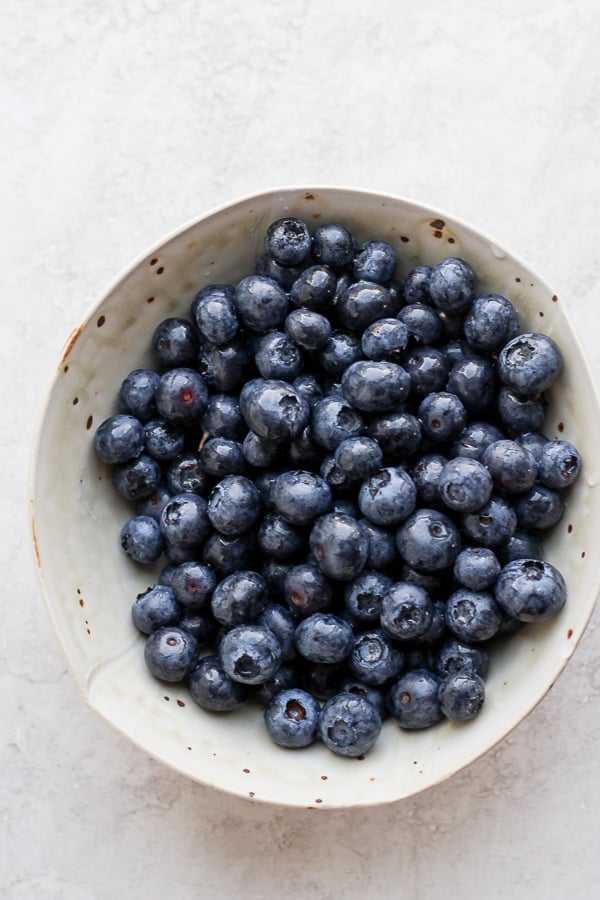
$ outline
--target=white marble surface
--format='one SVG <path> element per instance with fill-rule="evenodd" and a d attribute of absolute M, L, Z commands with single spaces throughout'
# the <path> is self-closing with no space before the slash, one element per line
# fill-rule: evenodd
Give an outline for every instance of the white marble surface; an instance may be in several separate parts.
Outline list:
<path fill-rule="evenodd" d="M 5 0 L 0 41 L 2 310 L 0 321 L 3 587 L 0 638 L 0 682 L 3 707 L 0 752 L 0 896 L 16 900 L 108 900 L 114 898 L 328 898 L 531 898 L 597 898 L 600 873 L 597 837 L 600 826 L 600 689 L 598 612 L 565 672 L 531 717 L 487 756 L 445 784 L 400 804 L 358 812 L 286 810 L 253 804 L 189 783 L 139 752 L 89 711 L 77 693 L 44 612 L 33 566 L 27 522 L 27 465 L 37 417 L 64 340 L 90 304 L 133 257 L 190 218 L 241 194 L 288 183 L 339 184 L 386 190 L 432 203 L 478 225 L 536 266 L 564 298 L 595 372 L 600 373 L 598 213 L 600 206 L 600 10 L 595 0 L 541 0 L 393 2 L 234 0 L 60 0 L 56 4 Z"/>

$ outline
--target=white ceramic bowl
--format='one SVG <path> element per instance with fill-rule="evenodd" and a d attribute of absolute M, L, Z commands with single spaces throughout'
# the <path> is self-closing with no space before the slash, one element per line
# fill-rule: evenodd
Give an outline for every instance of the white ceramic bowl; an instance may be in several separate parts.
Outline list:
<path fill-rule="evenodd" d="M 72 672 L 86 701 L 103 717 L 147 752 L 194 780 L 245 797 L 284 805 L 326 808 L 372 805 L 406 798 L 454 774 L 493 746 L 521 721 L 548 691 L 574 650 L 589 620 L 599 588 L 600 573 L 594 549 L 600 515 L 599 408 L 590 374 L 561 298 L 526 264 L 471 227 L 441 212 L 401 198 L 342 188 L 286 188 L 252 196 L 213 211 L 166 240 L 132 266 L 68 338 L 52 384 L 35 451 L 31 519 L 35 552 L 47 607 Z M 95 427 L 116 409 L 115 400 L 120 381 L 131 369 L 150 363 L 149 338 L 155 325 L 169 314 L 187 314 L 192 297 L 205 282 L 235 281 L 251 271 L 268 223 L 286 214 L 296 214 L 314 226 L 330 221 L 343 222 L 359 240 L 376 237 L 392 242 L 400 252 L 400 275 L 419 262 L 431 265 L 447 255 L 466 257 L 478 275 L 481 292 L 494 291 L 508 296 L 519 308 L 523 330 L 542 330 L 557 339 L 566 360 L 566 370 L 553 391 L 545 429 L 548 436 L 570 439 L 584 454 L 585 472 L 569 493 L 566 514 L 547 544 L 547 558 L 563 572 L 570 595 L 564 610 L 550 622 L 523 628 L 492 658 L 485 709 L 475 721 L 461 727 L 447 722 L 421 732 L 407 733 L 388 721 L 375 748 L 362 760 L 339 758 L 318 744 L 302 751 L 286 751 L 270 743 L 255 708 L 222 715 L 202 712 L 183 687 L 161 684 L 148 674 L 143 659 L 143 640 L 130 621 L 131 601 L 152 582 L 152 574 L 130 562 L 119 548 L 118 533 L 130 510 L 116 495 L 91 449 Z"/>

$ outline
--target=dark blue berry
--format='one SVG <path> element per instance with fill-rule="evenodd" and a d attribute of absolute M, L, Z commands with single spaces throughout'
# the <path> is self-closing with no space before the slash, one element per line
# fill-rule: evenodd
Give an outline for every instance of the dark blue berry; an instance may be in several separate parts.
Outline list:
<path fill-rule="evenodd" d="M 515 441 L 508 439 L 504 439 L 494 442 L 487 447 L 482 456 L 482 462 L 489 471 L 496 489 L 507 494 L 520 494 L 530 489 L 535 481 L 537 474 L 537 466 L 533 455 L 524 447 Z"/>
<path fill-rule="evenodd" d="M 497 427 L 488 422 L 472 421 L 467 424 L 463 430 L 458 436 L 451 446 L 451 452 L 453 456 L 458 456 L 481 460 L 486 448 L 495 441 L 501 440 L 504 436 L 502 431 Z"/>
<path fill-rule="evenodd" d="M 491 549 L 483 547 L 465 547 L 457 556 L 454 564 L 453 573 L 457 582 L 463 586 L 473 591 L 483 591 L 491 588 L 495 583 L 500 572 L 501 567 L 497 557 Z"/>
<path fill-rule="evenodd" d="M 162 552 L 163 548 L 163 541 L 159 525 L 155 519 L 149 516 L 135 516 L 127 521 L 121 529 L 120 540 L 121 546 L 125 553 L 134 561 L 143 565 L 147 565 L 156 561 Z"/>
<path fill-rule="evenodd" d="M 336 272 L 344 271 L 353 261 L 355 250 L 355 242 L 350 232 L 341 225 L 333 223 L 318 227 L 314 232 L 312 238 L 312 256 L 318 263 L 328 266 Z"/>
<path fill-rule="evenodd" d="M 397 555 L 396 551 L 394 535 L 391 531 L 377 526 L 372 523 L 366 518 L 362 518 L 358 521 L 367 537 L 368 547 L 366 565 L 367 569 L 374 569 L 378 571 L 385 570 L 395 561 Z"/>
<path fill-rule="evenodd" d="M 170 584 L 176 599 L 181 606 L 186 610 L 192 609 L 196 610 L 203 609 L 207 606 L 217 583 L 214 571 L 208 566 L 196 561 L 188 561 L 176 566 L 172 574 Z"/>
<path fill-rule="evenodd" d="M 546 414 L 547 402 L 544 394 L 533 397 L 523 397 L 508 387 L 502 387 L 498 392 L 496 403 L 499 416 L 504 428 L 509 432 L 516 435 L 538 430 L 542 427 Z"/>
<path fill-rule="evenodd" d="M 550 488 L 540 482 L 536 482 L 529 491 L 517 499 L 515 505 L 517 522 L 520 529 L 540 531 L 545 531 L 555 526 L 562 518 L 565 508 L 565 501 L 561 492 Z"/>
<path fill-rule="evenodd" d="M 354 637 L 352 626 L 345 620 L 338 616 L 325 612 L 318 612 L 304 618 L 298 625 L 295 632 L 295 642 L 297 650 L 304 658 L 317 663 L 334 663 L 339 662 L 347 657 L 351 651 Z"/>
<path fill-rule="evenodd" d="M 402 653 L 385 633 L 379 629 L 375 629 L 358 634 L 355 638 L 351 652 L 348 658 L 348 666 L 353 676 L 362 682 L 369 685 L 381 685 L 393 678 L 398 676 L 404 664 L 404 657 Z"/>
<path fill-rule="evenodd" d="M 365 412 L 386 412 L 396 409 L 406 398 L 410 390 L 410 378 L 404 369 L 395 363 L 384 361 L 361 360 L 354 363 L 347 368 L 342 378 L 342 390 L 345 397 L 355 408 Z"/>
<path fill-rule="evenodd" d="M 352 482 L 361 481 L 378 471 L 382 465 L 383 455 L 379 444 L 371 438 L 364 436 L 344 439 L 336 448 L 334 454 L 335 464 L 343 474 L 346 482 Z"/>
<path fill-rule="evenodd" d="M 266 379 L 256 379 L 244 385 L 240 397 L 240 408 L 248 427 L 260 437 L 276 441 L 287 441 L 299 435 L 308 423 L 310 415 L 308 404 L 298 391 L 285 381 Z"/>
<path fill-rule="evenodd" d="M 286 319 L 284 325 L 285 332 L 294 343 L 300 347 L 309 351 L 321 349 L 326 345 L 331 335 L 331 325 L 329 319 L 325 316 L 313 310 L 302 308 L 290 311 Z"/>
<path fill-rule="evenodd" d="M 382 602 L 385 595 L 390 589 L 393 583 L 391 578 L 381 572 L 365 569 L 347 584 L 344 591 L 344 605 L 352 620 L 357 623 L 372 624 L 379 623 Z"/>
<path fill-rule="evenodd" d="M 396 536 L 396 542 L 398 553 L 407 564 L 418 571 L 427 573 L 440 571 L 452 566 L 462 546 L 460 534 L 454 522 L 442 512 L 433 509 L 419 508 L 399 526 Z"/>
<path fill-rule="evenodd" d="M 160 322 L 155 328 L 152 338 L 152 346 L 158 366 L 162 369 L 168 369 L 178 367 L 189 367 L 195 364 L 199 348 L 199 342 L 198 337 L 191 322 L 181 317 L 170 317 Z"/>
<path fill-rule="evenodd" d="M 209 396 L 207 384 L 202 376 L 196 370 L 184 367 L 172 369 L 162 375 L 156 391 L 156 405 L 159 416 L 170 422 L 183 426 L 190 426 L 196 423 L 205 411 Z"/>
<path fill-rule="evenodd" d="M 300 219 L 293 217 L 283 217 L 271 223 L 267 229 L 265 239 L 265 250 L 280 266 L 296 266 L 304 262 L 311 250 L 311 239 L 309 231 L 305 223 Z"/>
<path fill-rule="evenodd" d="M 266 332 L 283 324 L 288 311 L 288 298 L 286 293 L 276 281 L 268 277 L 257 275 L 250 275 L 243 278 L 235 287 L 235 305 L 238 317 L 242 324 L 252 331 L 259 332 Z"/>
<path fill-rule="evenodd" d="M 362 515 L 375 525 L 384 526 L 396 525 L 406 519 L 414 510 L 416 502 L 416 488 L 410 476 L 404 469 L 397 467 L 384 467 L 364 481 L 360 488 L 358 496 L 358 503 Z"/>
<path fill-rule="evenodd" d="M 108 464 L 115 464 L 124 463 L 138 456 L 142 451 L 144 444 L 144 435 L 142 423 L 132 415 L 118 414 L 108 418 L 101 423 L 94 435 L 94 446 L 96 454 L 101 461 Z"/>
<path fill-rule="evenodd" d="M 438 488 L 440 497 L 445 506 L 456 512 L 473 512 L 481 508 L 490 498 L 493 486 L 492 477 L 485 465 L 478 461 L 467 457 L 454 457 L 445 464 L 439 475 Z"/>
<path fill-rule="evenodd" d="M 349 757 L 358 757 L 367 753 L 375 744 L 381 731 L 382 723 L 381 717 L 375 706 L 366 698 L 350 692 L 346 692 L 335 695 L 326 701 L 321 711 L 319 723 L 319 733 L 324 744 L 334 753 Z"/>
<path fill-rule="evenodd" d="M 434 663 L 436 673 L 442 678 L 458 672 L 472 671 L 485 679 L 489 666 L 489 652 L 482 646 L 476 646 L 450 636 L 437 651 Z"/>
<path fill-rule="evenodd" d="M 214 712 L 226 712 L 236 709 L 247 701 L 248 695 L 248 688 L 239 682 L 231 679 L 227 674 L 218 655 L 212 654 L 201 659 L 190 675 L 189 680 L 190 693 L 193 699 L 201 708 Z"/>
<path fill-rule="evenodd" d="M 502 612 L 495 600 L 493 594 L 487 591 L 475 591 L 462 587 L 455 591 L 449 596 L 446 604 L 445 619 L 447 625 L 451 632 L 461 640 L 472 643 L 489 640 L 499 631 L 503 621 Z"/>
<path fill-rule="evenodd" d="M 201 289 L 192 302 L 191 309 L 191 314 L 198 330 L 203 338 L 210 343 L 221 344 L 231 341 L 237 333 L 239 326 L 235 305 L 235 290 L 231 284 L 211 284 Z"/>
<path fill-rule="evenodd" d="M 167 486 L 172 495 L 189 492 L 204 495 L 208 492 L 209 480 L 202 466 L 199 453 L 193 451 L 187 451 L 172 461 L 167 470 L 166 477 Z"/>
<path fill-rule="evenodd" d="M 450 721 L 465 722 L 473 719 L 480 713 L 485 701 L 485 683 L 481 677 L 475 673 L 467 671 L 454 673 L 443 679 L 439 687 L 439 700 L 442 712 Z"/>
<path fill-rule="evenodd" d="M 425 507 L 438 506 L 442 503 L 439 487 L 439 478 L 448 460 L 441 454 L 434 453 L 421 456 L 412 468 L 410 473 L 416 489 L 418 502 Z"/>
<path fill-rule="evenodd" d="M 146 640 L 144 654 L 146 664 L 153 677 L 166 682 L 177 682 L 184 681 L 190 674 L 197 664 L 199 648 L 198 642 L 194 636 L 188 632 L 175 626 L 164 626 L 153 631 Z"/>
<path fill-rule="evenodd" d="M 327 374 L 335 378 L 341 378 L 347 367 L 363 357 L 361 343 L 359 337 L 340 330 L 334 330 L 324 347 L 319 351 L 318 358 L 321 369 Z"/>
<path fill-rule="evenodd" d="M 144 428 L 145 449 L 150 456 L 159 461 L 173 460 L 182 453 L 185 443 L 185 434 L 177 425 L 162 419 L 153 419 L 145 423 Z"/>
<path fill-rule="evenodd" d="M 394 276 L 398 261 L 397 253 L 393 246 L 382 240 L 373 240 L 360 245 L 353 261 L 353 272 L 356 279 L 383 284 L 387 284 Z"/>
<path fill-rule="evenodd" d="M 337 279 L 332 269 L 324 265 L 315 265 L 304 270 L 293 283 L 290 289 L 290 300 L 297 306 L 312 310 L 319 310 L 327 306 L 334 297 L 337 285 Z"/>
<path fill-rule="evenodd" d="M 209 496 L 207 511 L 208 518 L 214 529 L 227 536 L 237 536 L 246 532 L 254 525 L 260 513 L 260 496 L 257 489 L 252 481 L 244 476 L 238 475 L 231 475 L 224 478 L 214 487 Z"/>
<path fill-rule="evenodd" d="M 332 588 L 326 576 L 313 563 L 302 563 L 291 567 L 287 570 L 283 583 L 283 597 L 292 612 L 302 617 L 306 617 L 315 613 L 328 610 L 332 603 Z"/>
<path fill-rule="evenodd" d="M 547 335 L 538 333 L 525 333 L 512 338 L 500 351 L 497 364 L 499 376 L 502 382 L 523 397 L 533 397 L 549 388 L 559 375 L 563 367 L 563 360 L 561 352 L 555 341 Z"/>
<path fill-rule="evenodd" d="M 409 412 L 403 411 L 392 411 L 372 418 L 367 430 L 367 435 L 379 445 L 388 464 L 402 463 L 417 453 L 421 446 L 423 437 L 421 424 L 416 416 Z"/>
<path fill-rule="evenodd" d="M 449 313 L 466 312 L 475 298 L 475 277 L 470 265 L 460 258 L 448 257 L 437 264 L 432 271 L 428 283 L 428 291 L 434 305 L 439 309 Z"/>
<path fill-rule="evenodd" d="M 468 356 L 457 362 L 451 368 L 446 386 L 447 391 L 458 396 L 469 413 L 473 415 L 480 414 L 489 408 L 495 396 L 496 381 L 495 368 L 491 361 L 480 356 Z"/>
<path fill-rule="evenodd" d="M 250 622 L 257 619 L 267 604 L 267 586 L 262 576 L 252 570 L 241 570 L 227 576 L 217 584 L 212 594 L 211 601 L 212 614 L 217 621 L 228 628 Z"/>
<path fill-rule="evenodd" d="M 297 621 L 291 610 L 278 603 L 269 602 L 258 616 L 257 623 L 269 629 L 277 638 L 280 644 L 283 662 L 296 658 L 296 651 L 294 637 Z"/>
<path fill-rule="evenodd" d="M 543 620 L 555 615 L 565 604 L 567 597 L 567 590 L 563 576 L 554 566 L 541 560 L 531 559 L 512 560 L 503 567 L 495 587 L 495 599 L 499 606 L 514 619 L 523 622 L 533 622 Z"/>
<path fill-rule="evenodd" d="M 337 302 L 336 309 L 339 320 L 344 327 L 353 332 L 361 332 L 369 325 L 382 318 L 391 317 L 394 313 L 394 305 L 390 292 L 383 286 L 370 281 L 359 280 L 350 285 Z"/>
<path fill-rule="evenodd" d="M 562 490 L 575 482 L 581 471 L 582 462 L 580 453 L 572 443 L 562 440 L 547 441 L 539 453 L 538 461 L 540 481 L 547 487 L 557 490 Z"/>
<path fill-rule="evenodd" d="M 170 587 L 160 584 L 156 584 L 137 596 L 132 607 L 132 617 L 134 624 L 139 631 L 147 635 L 151 633 L 157 628 L 176 624 L 180 614 L 180 608 Z"/>
<path fill-rule="evenodd" d="M 427 632 L 432 621 L 433 615 L 433 604 L 427 592 L 420 586 L 406 582 L 396 582 L 384 596 L 382 600 L 380 618 L 381 626 L 388 634 L 401 641 L 415 640 Z"/>
<path fill-rule="evenodd" d="M 279 475 L 273 486 L 271 498 L 275 510 L 285 519 L 293 525 L 307 525 L 315 519 L 328 511 L 331 505 L 331 491 L 328 484 L 321 477 L 310 471 L 296 470 L 290 470 Z"/>
<path fill-rule="evenodd" d="M 452 393 L 443 391 L 429 393 L 418 406 L 418 414 L 425 435 L 431 440 L 437 442 L 449 442 L 455 440 L 463 430 L 467 422 L 467 412 L 460 398 Z"/>
<path fill-rule="evenodd" d="M 246 468 L 246 462 L 242 450 L 242 446 L 238 442 L 221 438 L 210 438 L 202 447 L 200 454 L 200 460 L 205 472 L 210 476 L 216 478 L 223 478 L 229 475 L 242 475 Z"/>
<path fill-rule="evenodd" d="M 313 743 L 318 734 L 319 720 L 321 708 L 317 700 L 308 692 L 298 688 L 292 688 L 278 692 L 265 708 L 264 719 L 267 730 L 272 740 L 277 744 L 286 748 L 294 748 L 305 747 Z"/>
<path fill-rule="evenodd" d="M 407 345 L 409 333 L 405 323 L 396 318 L 383 318 L 374 322 L 363 331 L 361 338 L 361 348 L 366 358 L 374 360 L 386 360 L 394 362 L 400 362 L 404 351 Z"/>
<path fill-rule="evenodd" d="M 262 378 L 269 379 L 277 379 L 285 381 L 291 381 L 299 375 L 302 370 L 303 362 L 302 354 L 297 345 L 288 335 L 281 331 L 272 331 L 258 339 L 254 356 L 255 364 Z"/>
<path fill-rule="evenodd" d="M 435 674 L 427 669 L 414 668 L 404 673 L 392 684 L 388 693 L 388 707 L 390 715 L 399 726 L 409 730 L 427 728 L 438 722 L 443 717 L 438 696 L 440 680 Z"/>
<path fill-rule="evenodd" d="M 218 393 L 232 393 L 238 391 L 245 382 L 249 369 L 250 362 L 246 346 L 238 337 L 230 342 L 220 345 L 212 343 L 207 343 L 202 346 L 198 359 L 198 368 L 212 391 Z"/>
<path fill-rule="evenodd" d="M 426 346 L 414 348 L 405 358 L 403 364 L 411 380 L 411 388 L 413 396 L 423 398 L 430 393 L 442 391 L 446 385 L 450 365 L 446 355 L 440 350 L 434 347 Z"/>
<path fill-rule="evenodd" d="M 144 422 L 156 416 L 155 394 L 160 378 L 157 372 L 147 369 L 137 369 L 130 372 L 122 382 L 119 392 L 119 403 L 122 413 L 130 415 Z"/>
<path fill-rule="evenodd" d="M 140 456 L 125 463 L 113 466 L 111 476 L 113 485 L 120 495 L 126 499 L 134 502 L 149 498 L 155 493 L 161 483 L 162 473 L 159 462 L 143 452 Z"/>
<path fill-rule="evenodd" d="M 225 673 L 235 681 L 250 685 L 262 684 L 271 678 L 280 666 L 282 658 L 281 647 L 273 632 L 263 626 L 256 624 L 243 624 L 233 628 L 225 634 L 219 646 L 219 653 Z"/>
<path fill-rule="evenodd" d="M 442 331 L 442 322 L 437 312 L 431 307 L 421 303 L 415 303 L 404 306 L 398 313 L 397 318 L 406 328 L 410 337 L 413 341 L 427 345 L 434 343 L 440 338 Z"/>
<path fill-rule="evenodd" d="M 488 502 L 479 509 L 471 513 L 464 514 L 461 521 L 462 529 L 466 537 L 475 543 L 485 547 L 493 549 L 502 545 L 513 535 L 517 524 L 517 517 L 514 509 L 510 503 L 502 497 L 492 494 Z"/>
<path fill-rule="evenodd" d="M 518 316 L 512 303 L 503 296 L 496 294 L 489 294 L 475 299 L 464 320 L 464 333 L 467 340 L 473 349 L 480 352 L 491 352 L 500 348 L 518 333 L 519 327 Z"/>
<path fill-rule="evenodd" d="M 312 410 L 310 423 L 313 439 L 321 446 L 327 450 L 334 451 L 343 440 L 361 435 L 364 430 L 364 420 L 361 414 L 348 402 L 343 397 L 331 394 L 316 403 Z"/>
<path fill-rule="evenodd" d="M 251 532 L 233 537 L 214 532 L 205 541 L 202 552 L 203 560 L 215 570 L 219 576 L 223 577 L 248 566 L 253 556 L 255 545 L 255 535 Z"/>
<path fill-rule="evenodd" d="M 405 279 L 403 287 L 403 299 L 405 304 L 421 303 L 430 304 L 431 300 L 429 293 L 429 281 L 431 274 L 431 267 L 422 265 L 419 265 L 410 270 Z"/>
<path fill-rule="evenodd" d="M 311 531 L 309 541 L 311 550 L 315 557 L 317 566 L 325 576 L 335 581 L 348 581 L 360 573 L 365 565 L 368 553 L 368 539 L 359 522 L 352 517 L 337 513 L 330 513 L 318 519 Z"/>
<path fill-rule="evenodd" d="M 186 492 L 174 496 L 164 508 L 160 520 L 160 527 L 164 540 L 172 545 L 179 545 L 183 547 L 190 547 L 199 544 L 207 537 L 210 527 L 207 511 L 207 503 L 205 499 L 194 493 Z"/>
<path fill-rule="evenodd" d="M 283 517 L 277 513 L 270 512 L 263 518 L 258 531 L 257 539 L 258 547 L 265 555 L 278 560 L 286 560 L 297 556 L 304 546 L 305 541 L 302 531 L 292 525 Z"/>

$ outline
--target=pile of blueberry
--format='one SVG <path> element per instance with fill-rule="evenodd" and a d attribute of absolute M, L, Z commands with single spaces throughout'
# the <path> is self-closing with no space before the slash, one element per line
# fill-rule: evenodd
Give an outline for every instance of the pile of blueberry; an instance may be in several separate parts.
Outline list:
<path fill-rule="evenodd" d="M 547 392 L 564 367 L 560 350 L 550 336 L 521 332 L 514 304 L 500 294 L 478 294 L 475 274 L 466 261 L 450 256 L 433 267 L 416 266 L 399 281 L 397 251 L 387 242 L 373 239 L 359 246 L 342 224 L 324 224 L 311 234 L 305 222 L 289 216 L 271 224 L 254 272 L 235 284 L 208 284 L 193 299 L 189 316 L 166 318 L 152 333 L 155 368 L 131 370 L 119 388 L 119 413 L 106 419 L 95 432 L 95 453 L 111 467 L 113 487 L 136 508 L 120 532 L 123 551 L 139 565 L 166 560 L 157 582 L 136 598 L 132 610 L 134 625 L 146 636 L 145 659 L 151 674 L 165 682 L 186 682 L 195 701 L 207 711 L 229 711 L 252 699 L 262 706 L 268 734 L 282 747 L 302 747 L 319 739 L 335 753 L 357 757 L 373 747 L 387 715 L 405 729 L 427 728 L 443 718 L 467 722 L 483 707 L 490 646 L 524 624 L 554 615 L 567 600 L 562 574 L 543 559 L 541 540 L 564 514 L 564 493 L 581 471 L 581 456 L 571 443 L 542 436 Z"/>

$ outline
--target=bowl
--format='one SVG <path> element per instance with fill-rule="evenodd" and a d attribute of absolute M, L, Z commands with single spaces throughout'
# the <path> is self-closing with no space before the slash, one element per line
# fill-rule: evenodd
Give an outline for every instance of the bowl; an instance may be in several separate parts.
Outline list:
<path fill-rule="evenodd" d="M 561 297 L 528 265 L 475 228 L 446 213 L 406 199 L 354 189 L 291 186 L 250 196 L 210 212 L 165 240 L 132 265 L 69 336 L 59 361 L 38 432 L 32 476 L 31 521 L 34 550 L 46 606 L 72 673 L 85 700 L 102 717 L 146 752 L 194 781 L 240 796 L 280 805 L 324 808 L 369 806 L 407 798 L 453 775 L 490 749 L 524 719 L 548 691 L 579 643 L 598 595 L 600 576 L 593 549 L 600 515 L 599 408 L 593 382 Z M 446 256 L 464 257 L 475 268 L 481 293 L 494 291 L 509 297 L 519 309 L 522 330 L 543 331 L 556 339 L 565 357 L 565 371 L 553 389 L 544 430 L 548 437 L 568 439 L 580 449 L 584 460 L 583 476 L 569 489 L 565 514 L 545 545 L 546 558 L 562 571 L 570 597 L 555 619 L 522 628 L 492 656 L 485 708 L 475 720 L 460 726 L 447 721 L 424 731 L 406 732 L 386 721 L 378 743 L 362 760 L 335 756 L 320 743 L 293 752 L 270 743 L 256 709 L 242 708 L 231 714 L 206 713 L 194 703 L 185 687 L 153 680 L 144 665 L 143 638 L 132 625 L 129 608 L 136 595 L 154 581 L 154 574 L 127 559 L 119 545 L 119 530 L 132 511 L 113 489 L 91 448 L 95 427 L 116 409 L 116 395 L 121 381 L 131 369 L 151 364 L 148 341 L 154 327 L 166 316 L 188 313 L 190 301 L 201 286 L 211 282 L 234 282 L 250 272 L 261 251 L 265 228 L 274 220 L 288 214 L 300 216 L 312 227 L 335 221 L 346 225 L 359 240 L 376 237 L 391 242 L 399 251 L 401 276 L 417 263 L 434 264 Z"/>

